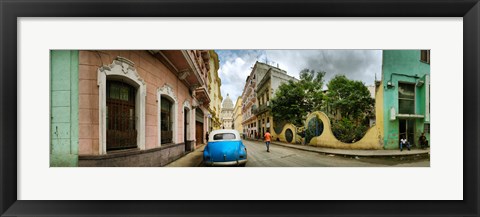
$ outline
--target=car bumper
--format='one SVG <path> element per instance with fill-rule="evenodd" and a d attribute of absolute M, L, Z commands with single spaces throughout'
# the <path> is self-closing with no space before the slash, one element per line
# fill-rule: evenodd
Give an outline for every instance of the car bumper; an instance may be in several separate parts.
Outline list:
<path fill-rule="evenodd" d="M 247 163 L 247 159 L 243 159 L 243 160 L 234 161 L 220 162 L 216 162 L 208 161 L 204 162 L 205 165 L 210 166 L 232 166 L 245 164 Z"/>

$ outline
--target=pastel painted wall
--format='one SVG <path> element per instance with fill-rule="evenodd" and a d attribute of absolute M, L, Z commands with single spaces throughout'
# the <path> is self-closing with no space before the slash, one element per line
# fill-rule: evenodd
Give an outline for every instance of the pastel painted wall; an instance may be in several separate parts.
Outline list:
<path fill-rule="evenodd" d="M 363 138 L 356 142 L 352 143 L 345 143 L 338 140 L 334 135 L 331 129 L 331 124 L 330 120 L 325 113 L 316 111 L 318 112 L 314 112 L 307 117 L 307 124 L 312 118 L 316 117 L 320 119 L 323 123 L 323 131 L 320 136 L 313 137 L 308 145 L 326 147 L 330 148 L 349 149 L 383 149 L 382 140 L 380 134 L 380 130 L 381 126 L 376 125 L 370 128 L 366 133 Z"/>
<path fill-rule="evenodd" d="M 51 89 L 50 94 L 50 111 L 51 129 L 50 140 L 50 167 L 73 167 L 78 166 L 78 78 L 78 51 L 60 50 L 52 50 L 50 53 L 50 85 Z"/>
<path fill-rule="evenodd" d="M 294 125 L 290 123 L 287 123 L 283 128 L 280 134 L 277 134 L 273 128 L 271 128 L 270 132 L 272 137 L 272 141 L 280 141 L 295 144 L 301 144 L 302 140 L 302 139 L 298 134 L 297 136 L 296 131 L 297 127 Z M 292 133 L 293 134 L 292 141 L 290 142 L 287 140 L 286 135 L 287 130 L 290 130 Z"/>
<path fill-rule="evenodd" d="M 384 129 L 384 108 L 383 101 L 384 103 L 383 94 L 383 85 L 379 85 L 375 90 L 375 126 L 377 129 L 379 134 L 381 145 L 384 146 L 384 141 L 383 139 L 385 134 Z"/>
<path fill-rule="evenodd" d="M 145 148 L 150 149 L 155 148 L 160 146 L 158 139 L 158 114 L 157 89 L 167 84 L 172 87 L 178 103 L 177 106 L 176 128 L 178 143 L 184 143 L 184 109 L 183 104 L 187 99 L 192 106 L 193 103 L 189 88 L 181 82 L 177 76 L 147 51 L 128 51 L 109 50 L 105 51 L 79 51 L 79 155 L 99 155 L 99 105 L 99 92 L 97 84 L 98 68 L 104 65 L 110 65 L 117 56 L 121 56 L 130 60 L 135 64 L 135 68 L 140 77 L 146 82 L 145 123 Z M 190 124 L 189 132 L 189 140 L 194 140 L 195 124 Z M 189 116 L 194 118 L 194 111 Z"/>
<path fill-rule="evenodd" d="M 392 107 L 398 115 L 399 108 L 398 105 L 398 88 L 399 82 L 416 84 L 419 80 L 423 80 L 424 84 L 420 86 L 415 85 L 415 114 L 420 115 L 429 115 L 426 112 L 426 106 L 428 105 L 427 98 L 429 98 L 429 86 L 430 64 L 420 61 L 420 50 L 384 50 L 383 53 L 382 78 L 382 84 L 384 105 L 383 107 L 384 111 L 383 115 L 384 119 L 384 139 L 385 149 L 397 149 L 399 145 L 399 117 L 392 121 L 390 118 Z M 420 135 L 424 130 L 424 123 L 429 123 L 429 117 L 423 118 L 415 118 L 415 127 L 414 144 L 418 143 L 418 139 Z M 426 133 L 427 139 L 429 139 L 429 133 Z"/>
<path fill-rule="evenodd" d="M 383 149 L 383 143 L 381 135 L 381 125 L 376 125 L 370 128 L 362 139 L 354 143 L 345 143 L 338 140 L 334 135 L 331 129 L 331 124 L 330 120 L 325 113 L 318 111 L 312 113 L 307 117 L 306 122 L 307 124 L 313 118 L 317 117 L 323 124 L 323 129 L 320 135 L 312 138 L 308 144 L 308 145 L 331 148 L 346 149 Z M 293 124 L 287 123 L 283 128 L 282 132 L 278 135 L 273 129 L 272 136 L 272 140 L 277 140 L 284 142 L 288 142 L 285 134 L 288 128 L 293 132 L 293 141 L 288 143 L 304 144 L 303 138 L 296 134 L 296 128 Z"/>

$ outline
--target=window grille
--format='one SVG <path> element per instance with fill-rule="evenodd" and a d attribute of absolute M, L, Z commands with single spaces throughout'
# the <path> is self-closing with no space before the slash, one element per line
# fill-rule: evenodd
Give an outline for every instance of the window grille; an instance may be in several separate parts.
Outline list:
<path fill-rule="evenodd" d="M 137 147 L 136 141 L 137 133 L 135 124 L 136 120 L 135 113 L 135 88 L 128 84 L 118 81 L 113 81 L 107 80 L 106 91 L 107 96 L 106 99 L 106 117 L 107 139 L 107 151 L 113 150 L 133 148 Z"/>

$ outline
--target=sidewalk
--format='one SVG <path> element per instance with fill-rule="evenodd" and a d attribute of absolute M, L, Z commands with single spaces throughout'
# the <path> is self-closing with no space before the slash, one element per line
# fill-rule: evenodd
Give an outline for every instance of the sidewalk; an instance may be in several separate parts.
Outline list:
<path fill-rule="evenodd" d="M 165 167 L 197 167 L 202 163 L 203 159 L 203 151 L 205 147 L 204 143 L 203 145 L 191 152 L 182 157 L 175 161 L 171 162 L 171 163 L 166 165 Z"/>
<path fill-rule="evenodd" d="M 277 141 L 273 141 L 271 144 L 290 148 L 307 151 L 320 153 L 327 154 L 339 155 L 352 156 L 375 157 L 403 156 L 419 155 L 430 154 L 430 148 L 424 150 L 422 149 L 413 149 L 409 152 L 406 148 L 402 151 L 397 149 L 393 150 L 366 150 L 344 149 L 338 149 L 319 147 L 306 145 L 292 144 Z M 254 140 L 257 141 L 264 142 L 261 140 Z"/>

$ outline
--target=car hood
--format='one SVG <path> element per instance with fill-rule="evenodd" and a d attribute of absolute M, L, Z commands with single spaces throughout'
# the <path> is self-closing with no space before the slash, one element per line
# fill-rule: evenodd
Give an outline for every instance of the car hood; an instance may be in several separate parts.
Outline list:
<path fill-rule="evenodd" d="M 209 153 L 212 160 L 216 162 L 231 161 L 236 161 L 238 158 L 238 152 L 241 145 L 241 141 L 217 141 L 213 142 L 208 142 L 207 148 Z"/>

